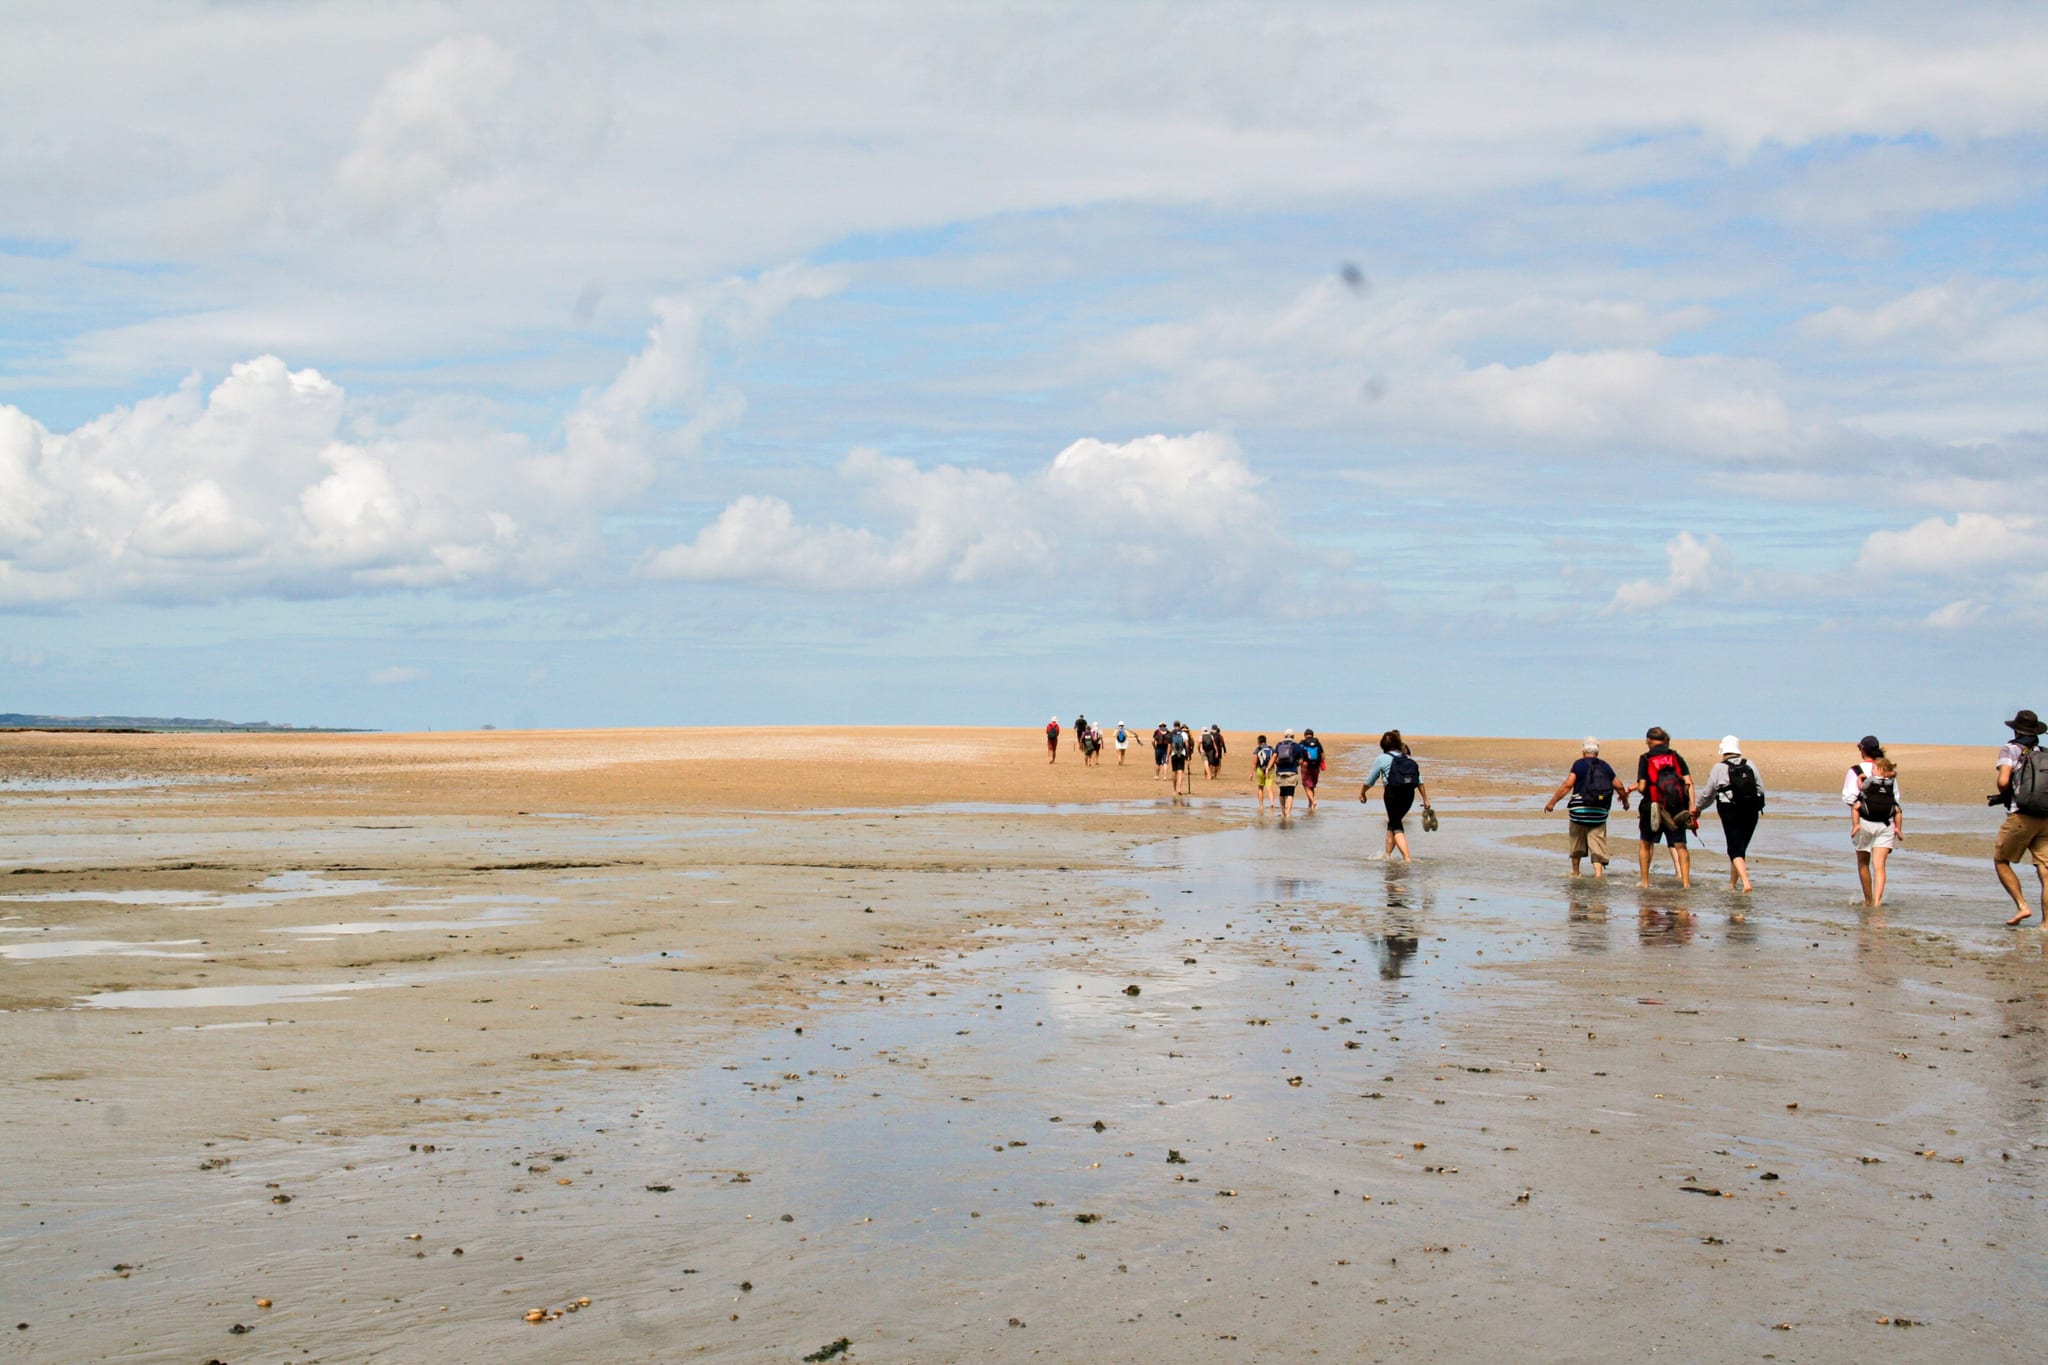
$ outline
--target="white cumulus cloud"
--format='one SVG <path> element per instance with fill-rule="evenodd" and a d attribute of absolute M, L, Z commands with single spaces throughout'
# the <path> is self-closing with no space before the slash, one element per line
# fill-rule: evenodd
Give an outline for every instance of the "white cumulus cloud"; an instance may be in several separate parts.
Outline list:
<path fill-rule="evenodd" d="M 66 433 L 51 432 L 14 407 L 0 405 L 0 604 L 121 598 L 206 599 L 269 593 L 302 595 L 473 582 L 536 583 L 573 570 L 598 549 L 600 514 L 634 502 L 673 460 L 744 409 L 741 396 L 712 382 L 706 348 L 753 337 L 783 308 L 837 287 L 831 273 L 793 266 L 661 301 L 643 346 L 609 383 L 585 394 L 566 415 L 560 441 L 543 445 L 522 434 L 419 415 L 387 426 L 352 421 L 343 389 L 313 368 L 294 370 L 273 354 L 238 363 L 209 390 L 194 376 L 175 392 L 116 409 Z"/>
<path fill-rule="evenodd" d="M 1729 580 L 1732 568 L 1732 558 L 1726 545 L 1719 536 L 1710 534 L 1703 538 L 1683 531 L 1666 543 L 1667 573 L 1663 579 L 1640 579 L 1625 583 L 1616 590 L 1608 610 L 1632 612 L 1651 610 Z"/>
<path fill-rule="evenodd" d="M 2041 519 L 2030 516 L 2010 516 L 1976 512 L 1960 512 L 1951 519 L 1930 518 L 1905 529 L 1878 531 L 1867 537 L 1854 565 L 1859 572 L 1899 575 L 1950 575 L 2032 567 L 2048 561 L 2048 535 L 2044 535 Z"/>
<path fill-rule="evenodd" d="M 750 582 L 815 591 L 848 592 L 937 584 L 998 585 L 1021 579 L 1093 579 L 1145 600 L 1216 595 L 1237 604 L 1295 576 L 1303 567 L 1283 515 L 1229 436 L 1202 431 L 1183 436 L 1151 435 L 1120 443 L 1076 440 L 1042 468 L 1022 476 L 950 465 L 926 468 L 868 450 L 854 451 L 839 472 L 885 523 L 884 528 L 805 524 L 784 499 L 751 495 L 735 500 L 692 540 L 650 555 L 641 571 L 656 579 Z"/>

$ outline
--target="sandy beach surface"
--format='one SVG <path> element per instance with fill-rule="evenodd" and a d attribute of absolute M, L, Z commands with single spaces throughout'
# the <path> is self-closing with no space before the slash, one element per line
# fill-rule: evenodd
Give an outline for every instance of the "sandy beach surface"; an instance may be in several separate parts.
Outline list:
<path fill-rule="evenodd" d="M 1838 790 L 1849 744 L 1751 744 L 1772 796 L 1753 853 L 1754 895 L 1732 894 L 1711 819 L 1686 892 L 1661 858 L 1650 889 L 1634 886 L 1632 821 L 1618 825 L 1616 878 L 1568 878 L 1561 815 L 1540 812 L 1577 740 L 1416 739 L 1442 825 L 1410 864 L 1376 862 L 1384 821 L 1356 798 L 1371 746 L 1337 735 L 1322 808 L 1285 824 L 1252 808 L 1249 733 L 1232 731 L 1224 776 L 1174 800 L 1135 739 L 1127 765 L 1084 768 L 1065 739 L 1056 765 L 1033 730 L 791 729 L 393 735 L 0 735 L 0 1360 L 517 1361 L 2038 1360 L 2048 1355 L 2048 934 L 2008 930 L 1989 864 L 1993 748 L 1896 747 L 1909 824 L 1883 911 L 1861 909 Z M 1605 753 L 1626 774 L 1642 742 L 1616 738 Z M 1715 745 L 1678 742 L 1703 774 Z"/>

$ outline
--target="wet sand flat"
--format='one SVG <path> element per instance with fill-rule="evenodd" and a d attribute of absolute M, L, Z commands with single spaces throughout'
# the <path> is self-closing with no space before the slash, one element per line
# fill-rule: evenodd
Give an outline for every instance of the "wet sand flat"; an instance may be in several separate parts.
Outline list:
<path fill-rule="evenodd" d="M 1992 750 L 1917 751 L 1914 820 L 1936 848 L 1901 852 L 1886 912 L 1860 912 L 1832 788 L 1840 745 L 1753 747 L 1777 793 L 1755 851 L 1756 896 L 1736 899 L 1706 849 L 1692 890 L 1565 878 L 1560 820 L 1533 815 L 1576 743 L 1429 739 L 1416 745 L 1446 822 L 1413 867 L 1371 862 L 1383 822 L 1354 799 L 1366 749 L 1343 740 L 1323 810 L 1285 826 L 1253 815 L 1236 734 L 1226 779 L 1174 804 L 1143 759 L 1086 771 L 1027 732 L 661 732 L 534 736 L 0 736 L 0 1128 L 14 1157 L 0 1177 L 0 1354 L 28 1360 L 797 1360 L 848 1341 L 841 1360 L 1358 1359 L 2039 1359 L 2043 1178 L 2048 1149 L 2048 957 L 2038 929 L 2008 934 L 1982 857 L 1996 814 L 1966 804 Z"/>

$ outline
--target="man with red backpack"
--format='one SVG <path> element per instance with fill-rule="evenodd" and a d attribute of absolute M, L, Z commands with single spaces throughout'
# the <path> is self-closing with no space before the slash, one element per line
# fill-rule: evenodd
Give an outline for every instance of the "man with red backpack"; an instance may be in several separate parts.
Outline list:
<path fill-rule="evenodd" d="M 1686 840 L 1687 830 L 1696 824 L 1693 784 L 1686 761 L 1670 748 L 1670 736 L 1664 728 L 1655 725 L 1646 732 L 1646 750 L 1638 759 L 1637 780 L 1629 790 L 1643 795 L 1639 820 L 1639 886 L 1649 887 L 1654 849 L 1660 838 L 1670 847 L 1674 866 L 1682 887 L 1690 888 L 1690 855 Z"/>

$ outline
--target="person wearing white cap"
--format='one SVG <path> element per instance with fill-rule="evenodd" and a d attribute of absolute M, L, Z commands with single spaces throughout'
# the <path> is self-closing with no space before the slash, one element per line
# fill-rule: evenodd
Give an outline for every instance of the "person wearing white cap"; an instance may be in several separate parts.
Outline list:
<path fill-rule="evenodd" d="M 1755 768 L 1742 753 L 1737 737 L 1729 734 L 1720 742 L 1720 758 L 1696 797 L 1695 814 L 1713 809 L 1721 821 L 1729 860 L 1731 889 L 1746 893 L 1753 889 L 1747 870 L 1747 851 L 1766 803 L 1765 790 Z"/>
<path fill-rule="evenodd" d="M 1272 779 L 1278 794 L 1280 815 L 1284 820 L 1291 817 L 1303 754 L 1293 729 L 1285 731 L 1281 740 L 1274 748 Z"/>
<path fill-rule="evenodd" d="M 1576 761 L 1544 807 L 1547 814 L 1569 793 L 1569 852 L 1572 877 L 1580 876 L 1582 860 L 1590 856 L 1595 878 L 1602 878 L 1609 863 L 1606 828 L 1616 791 L 1616 774 L 1611 766 L 1598 757 L 1600 747 L 1598 739 L 1589 736 L 1582 743 L 1582 757 Z M 1622 792 L 1623 807 L 1626 811 L 1627 793 Z"/>
<path fill-rule="evenodd" d="M 1056 715 L 1049 720 L 1045 730 L 1049 756 L 1048 763 L 1056 763 L 1060 731 L 1061 727 Z"/>

